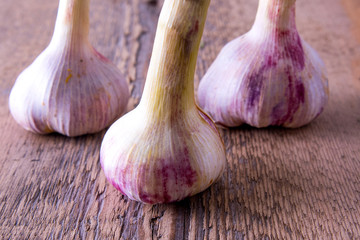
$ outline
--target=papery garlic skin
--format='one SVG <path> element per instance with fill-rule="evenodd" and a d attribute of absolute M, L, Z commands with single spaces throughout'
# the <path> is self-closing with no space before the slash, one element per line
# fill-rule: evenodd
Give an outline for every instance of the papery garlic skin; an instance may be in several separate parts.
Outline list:
<path fill-rule="evenodd" d="M 150 204 L 171 202 L 180 200 L 200 192 L 207 188 L 219 178 L 224 169 L 225 157 L 224 147 L 214 124 L 207 116 L 195 108 L 186 112 L 185 116 L 180 112 L 175 121 L 167 121 L 159 122 L 150 120 L 146 114 L 145 105 L 141 105 L 115 122 L 107 132 L 104 138 L 101 149 L 101 165 L 109 181 L 120 191 L 131 199 Z"/>
<path fill-rule="evenodd" d="M 226 158 L 224 146 L 220 136 L 212 120 L 197 107 L 194 101 L 194 75 L 198 50 L 206 16 L 209 0 L 190 1 L 176 0 L 165 0 L 160 16 L 148 73 L 143 94 L 139 105 L 133 110 L 115 122 L 106 133 L 102 143 L 100 154 L 101 165 L 108 180 L 119 190 L 131 199 L 150 204 L 163 203 L 177 201 L 203 191 L 219 178 L 225 167 Z"/>
<path fill-rule="evenodd" d="M 54 33 L 51 41 L 47 48 L 35 59 L 33 63 L 22 72 L 17 79 L 11 91 L 9 98 L 9 106 L 11 113 L 16 121 L 27 130 L 42 134 L 56 132 L 69 136 L 76 136 L 100 131 L 117 119 L 125 110 L 129 96 L 129 90 L 123 75 L 116 66 L 92 47 L 88 40 L 89 22 L 88 18 L 89 12 L 89 0 L 60 0 L 58 13 Z"/>
<path fill-rule="evenodd" d="M 309 46 L 298 34 L 295 23 L 295 1 L 275 0 L 260 0 L 256 19 L 252 28 L 249 32 L 225 45 L 201 81 L 198 90 L 198 103 L 217 123 L 230 127 L 238 126 L 244 123 L 257 127 L 265 127 L 271 125 L 289 127 L 300 127 L 310 122 L 322 112 L 327 102 L 329 92 L 327 76 L 324 64 L 314 49 Z"/>

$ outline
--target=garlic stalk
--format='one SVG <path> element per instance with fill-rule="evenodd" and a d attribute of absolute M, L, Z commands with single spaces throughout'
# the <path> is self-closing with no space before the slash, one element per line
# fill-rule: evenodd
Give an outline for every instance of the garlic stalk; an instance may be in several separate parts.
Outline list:
<path fill-rule="evenodd" d="M 107 178 L 116 188 L 131 199 L 152 204 L 177 201 L 200 192 L 208 187 L 219 178 L 224 168 L 226 160 L 224 146 L 220 136 L 213 122 L 196 105 L 194 99 L 194 75 L 198 51 L 207 11 L 210 0 L 165 0 L 159 19 L 152 55 L 143 94 L 139 105 L 133 110 L 115 122 L 106 133 L 102 143 L 100 155 L 101 164 Z"/>
<path fill-rule="evenodd" d="M 316 52 L 299 36 L 295 22 L 295 0 L 260 0 L 255 22 L 253 26 L 249 32 L 225 45 L 201 81 L 198 90 L 198 103 L 217 123 L 231 127 L 240 125 L 244 123 L 257 127 L 265 127 L 271 125 L 275 125 L 287 127 L 299 127 L 308 123 L 321 113 L 328 100 L 328 83 L 324 64 Z"/>
<path fill-rule="evenodd" d="M 97 132 L 109 125 L 121 115 L 126 107 L 129 96 L 129 91 L 124 77 L 114 64 L 94 49 L 88 40 L 89 26 L 89 0 L 60 0 L 54 33 L 49 45 L 18 77 L 12 89 L 9 99 L 9 106 L 11 113 L 17 122 L 26 129 L 41 134 L 56 132 L 69 136 L 74 136 Z"/>

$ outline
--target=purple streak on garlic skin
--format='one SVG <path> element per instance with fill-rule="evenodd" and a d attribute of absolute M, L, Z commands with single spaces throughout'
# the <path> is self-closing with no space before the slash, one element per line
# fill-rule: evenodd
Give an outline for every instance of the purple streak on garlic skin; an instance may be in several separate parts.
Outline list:
<path fill-rule="evenodd" d="M 102 61 L 109 63 L 111 62 L 111 61 L 100 53 L 94 48 L 92 48 L 92 49 L 96 56 L 98 58 Z"/>
<path fill-rule="evenodd" d="M 172 158 L 168 159 L 153 159 L 149 161 L 155 161 L 158 163 L 154 172 L 154 177 L 158 178 L 158 183 L 155 190 L 155 194 L 152 194 L 143 189 L 140 188 L 140 192 L 139 196 L 141 201 L 148 203 L 153 204 L 157 202 L 170 202 L 179 200 L 183 198 L 173 199 L 171 193 L 173 190 L 169 188 L 176 188 L 180 192 L 185 192 L 194 185 L 198 179 L 198 173 L 192 168 L 189 157 L 189 153 L 187 147 L 181 152 Z M 144 175 L 151 173 L 146 169 L 142 171 Z M 170 181 L 174 181 L 174 185 L 169 184 Z M 145 185 L 145 183 L 140 182 L 141 185 Z M 143 181 L 147 180 L 144 177 Z"/>
<path fill-rule="evenodd" d="M 219 132 L 218 131 L 215 124 L 214 123 L 208 115 L 199 108 L 198 109 L 199 113 L 202 118 L 203 119 L 208 123 L 215 132 Z M 220 133 L 219 136 L 220 138 Z"/>
<path fill-rule="evenodd" d="M 316 53 L 298 34 L 295 23 L 295 1 L 273 0 L 260 0 L 258 12 L 254 25 L 249 32 L 225 45 L 201 81 L 198 90 L 198 103 L 216 122 L 226 126 L 238 126 L 244 123 L 257 127 L 265 127 L 271 125 L 275 125 L 287 127 L 298 127 L 308 123 L 319 115 L 324 108 L 328 98 L 328 86 L 324 64 Z"/>
<path fill-rule="evenodd" d="M 191 189 L 198 180 L 198 173 L 191 165 L 189 151 L 186 147 L 174 155 L 169 154 L 167 158 L 150 159 L 146 160 L 150 162 L 155 162 L 154 166 L 144 164 L 140 166 L 135 166 L 130 163 L 121 168 L 113 169 L 109 169 L 105 173 L 106 176 L 116 175 L 116 177 L 107 179 L 123 194 L 130 196 L 130 198 L 139 200 L 145 203 L 153 204 L 158 203 L 165 203 L 177 201 L 189 195 L 190 193 L 189 189 Z M 155 181 L 152 188 L 147 190 L 143 187 L 150 181 Z M 133 173 L 138 176 L 138 181 L 134 182 L 132 178 Z M 131 161 L 131 159 L 127 159 L 124 157 L 119 157 L 119 161 Z M 181 194 L 174 198 L 174 188 Z M 137 192 L 137 196 L 133 196 L 133 192 Z M 102 164 L 103 169 L 107 169 L 104 165 Z"/>

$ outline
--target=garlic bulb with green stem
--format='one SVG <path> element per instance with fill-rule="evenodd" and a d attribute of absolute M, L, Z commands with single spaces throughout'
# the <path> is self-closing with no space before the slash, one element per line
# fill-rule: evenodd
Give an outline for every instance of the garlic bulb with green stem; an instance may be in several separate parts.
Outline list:
<path fill-rule="evenodd" d="M 177 201 L 200 192 L 207 188 L 220 177 L 225 165 L 225 149 L 221 138 L 212 120 L 197 107 L 194 100 L 194 77 L 197 55 L 210 0 L 165 0 L 159 19 L 152 55 L 143 94 L 139 105 L 133 110 L 115 122 L 106 133 L 101 146 L 100 157 L 102 167 L 108 180 L 119 190 L 130 198 L 138 201 L 152 204 Z"/>
<path fill-rule="evenodd" d="M 124 77 L 117 67 L 92 47 L 88 40 L 89 28 L 89 0 L 60 0 L 54 33 L 50 43 L 46 49 L 35 59 L 33 63 L 22 72 L 17 79 L 11 91 L 9 99 L 9 106 L 11 113 L 17 122 L 26 129 L 41 134 L 56 132 L 69 136 L 74 136 L 101 131 L 119 117 L 125 110 L 129 96 L 129 91 Z"/>
<path fill-rule="evenodd" d="M 198 93 L 198 103 L 217 123 L 231 127 L 240 125 L 244 123 L 257 127 L 265 127 L 271 125 L 290 127 L 300 127 L 310 122 L 322 112 L 328 100 L 328 83 L 324 64 L 316 52 L 299 36 L 295 22 L 295 0 L 260 0 L 255 22 L 249 32 L 225 45 L 199 84 Z"/>

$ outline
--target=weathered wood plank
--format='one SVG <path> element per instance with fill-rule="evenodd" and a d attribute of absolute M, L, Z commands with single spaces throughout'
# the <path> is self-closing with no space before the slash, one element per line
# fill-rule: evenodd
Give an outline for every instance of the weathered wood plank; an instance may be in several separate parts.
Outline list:
<path fill-rule="evenodd" d="M 77 238 L 100 239 L 317 239 L 360 239 L 360 67 L 357 63 L 360 57 L 359 23 L 354 16 L 358 5 L 356 0 L 328 0 L 325 5 L 322 0 L 305 0 L 297 2 L 297 24 L 302 37 L 317 49 L 327 66 L 329 74 L 331 97 L 325 112 L 310 125 L 297 129 L 268 128 L 256 129 L 245 126 L 234 129 L 221 129 L 227 152 L 227 169 L 220 181 L 204 192 L 178 203 L 150 206 L 131 201 L 115 190 L 106 180 L 99 163 L 99 149 L 104 132 L 70 139 L 56 134 L 41 136 L 26 132 L 17 125 L 11 117 L 7 105 L 7 99 L 11 88 L 17 76 L 46 46 L 50 40 L 56 15 L 57 2 L 41 0 L 21 1 L 16 0 L 10 1 L 0 0 L 0 77 L 0 125 L 2 136 L 0 143 L 0 234 L 2 239 L 70 239 Z M 163 1 L 133 0 L 91 0 L 91 21 L 90 40 L 97 49 L 116 63 L 126 76 L 132 93 L 132 98 L 128 109 L 134 108 L 140 98 L 150 57 L 157 19 Z M 246 32 L 250 27 L 255 16 L 257 1 L 235 0 L 224 1 L 212 0 L 199 55 L 195 79 L 197 84 L 223 45 L 230 40 Z"/>

